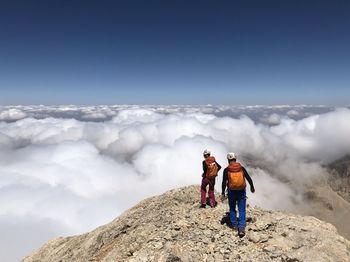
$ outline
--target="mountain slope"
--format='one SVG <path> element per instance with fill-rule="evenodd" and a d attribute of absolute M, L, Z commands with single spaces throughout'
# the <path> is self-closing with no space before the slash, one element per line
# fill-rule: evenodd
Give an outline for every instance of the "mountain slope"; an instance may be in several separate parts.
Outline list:
<path fill-rule="evenodd" d="M 334 190 L 346 200 L 350 203 L 350 155 L 348 155 L 328 165 L 327 168 L 329 172 L 329 176 L 328 181 L 330 185 L 333 189 Z"/>
<path fill-rule="evenodd" d="M 314 185 L 307 189 L 304 195 L 304 200 L 307 205 L 306 209 L 301 208 L 298 212 L 304 215 L 308 215 L 316 217 L 322 220 L 333 224 L 337 229 L 339 234 L 350 240 L 350 229 L 349 225 L 350 217 L 350 203 L 344 199 L 328 185 Z"/>
<path fill-rule="evenodd" d="M 214 209 L 209 208 L 203 209 L 198 208 L 199 186 L 191 186 L 169 191 L 162 195 L 146 199 L 110 223 L 100 227 L 91 232 L 77 236 L 53 239 L 29 256 L 24 259 L 25 262 L 34 261 L 231 261 L 236 260 L 251 261 L 350 261 L 350 242 L 337 234 L 335 227 L 312 217 L 305 217 L 279 212 L 266 211 L 258 208 L 248 208 L 248 217 L 247 236 L 239 238 L 236 232 L 222 223 L 228 210 L 227 203 L 221 203 Z"/>

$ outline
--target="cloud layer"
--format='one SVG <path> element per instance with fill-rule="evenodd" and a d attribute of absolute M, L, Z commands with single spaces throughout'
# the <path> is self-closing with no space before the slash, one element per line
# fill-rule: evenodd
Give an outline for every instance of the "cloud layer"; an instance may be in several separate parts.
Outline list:
<path fill-rule="evenodd" d="M 183 113 L 188 114 L 195 113 L 212 114 L 218 117 L 227 116 L 238 118 L 243 114 L 249 117 L 255 122 L 260 122 L 273 125 L 278 124 L 281 117 L 287 116 L 292 119 L 299 120 L 314 114 L 320 114 L 333 111 L 334 107 L 301 105 L 295 106 L 286 105 L 274 106 L 263 106 L 259 105 L 251 106 L 215 106 L 211 105 L 201 106 L 189 106 L 165 105 L 144 106 L 136 105 L 132 106 L 126 105 L 110 105 L 88 106 L 67 105 L 55 106 L 47 106 L 41 105 L 39 106 L 0 106 L 0 121 L 5 121 L 10 122 L 29 117 L 37 119 L 42 119 L 50 117 L 58 118 L 73 119 L 84 121 L 91 121 L 96 122 L 109 121 L 121 111 L 127 109 L 131 109 L 135 110 L 142 109 L 162 114 Z"/>
<path fill-rule="evenodd" d="M 257 193 L 249 196 L 249 202 L 270 209 L 297 210 L 304 185 L 323 174 L 321 164 L 329 162 L 350 153 L 350 109 L 327 109 L 323 114 L 315 114 L 316 108 L 301 108 L 284 106 L 282 112 L 279 108 L 251 107 L 239 109 L 239 116 L 234 117 L 232 112 L 238 108 L 219 107 L 161 107 L 117 106 L 83 107 L 69 106 L 64 107 L 29 107 L 1 108 L 1 115 L 6 116 L 0 124 L 0 218 L 1 242 L 10 238 L 11 248 L 0 252 L 0 260 L 16 260 L 53 236 L 81 233 L 108 222 L 143 198 L 163 192 L 171 188 L 200 182 L 202 151 L 206 148 L 210 149 L 222 165 L 226 165 L 226 153 L 233 150 L 237 153 L 241 162 L 246 165 L 256 185 Z M 255 120 L 247 116 L 253 109 Z M 221 173 L 216 188 L 220 189 Z M 301 118 L 292 119 L 293 115 Z"/>

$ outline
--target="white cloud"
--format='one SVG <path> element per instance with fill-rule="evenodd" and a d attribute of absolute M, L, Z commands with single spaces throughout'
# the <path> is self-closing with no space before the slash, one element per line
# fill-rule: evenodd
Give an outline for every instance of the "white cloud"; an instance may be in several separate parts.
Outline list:
<path fill-rule="evenodd" d="M 297 209 L 294 203 L 301 203 L 301 195 L 292 188 L 287 184 L 282 182 L 274 177 L 270 175 L 265 171 L 258 168 L 256 169 L 250 169 L 250 172 L 253 177 L 255 184 L 257 188 L 255 194 L 250 194 L 248 198 L 248 202 L 263 208 L 268 209 L 274 209 L 278 206 L 280 210 L 292 210 Z M 283 205 L 281 205 L 281 201 L 283 201 Z"/>
<path fill-rule="evenodd" d="M 299 116 L 300 113 L 296 110 L 292 109 L 294 110 L 289 110 L 287 113 L 288 116 L 291 117 L 295 116 Z"/>
<path fill-rule="evenodd" d="M 13 121 L 25 118 L 26 117 L 26 113 L 19 109 L 13 108 L 9 108 L 11 109 L 4 110 L 0 112 L 0 121 Z"/>
<path fill-rule="evenodd" d="M 113 219 L 124 210 L 145 197 L 160 193 L 171 188 L 200 182 L 202 154 L 203 148 L 209 148 L 216 157 L 219 163 L 226 166 L 225 156 L 228 151 L 235 151 L 248 169 L 256 185 L 257 193 L 249 196 L 249 202 L 268 208 L 295 210 L 298 206 L 303 186 L 323 173 L 321 163 L 330 161 L 350 152 L 350 141 L 348 137 L 350 130 L 350 109 L 340 109 L 324 114 L 316 115 L 296 121 L 286 117 L 280 118 L 280 123 L 272 127 L 256 123 L 245 115 L 239 118 L 219 117 L 212 114 L 203 114 L 201 109 L 169 107 L 118 106 L 83 108 L 68 106 L 58 109 L 65 112 L 79 112 L 83 115 L 102 113 L 110 117 L 111 121 L 97 122 L 85 122 L 74 119 L 66 119 L 50 117 L 42 119 L 28 118 L 9 123 L 0 122 L 0 215 L 0 230 L 9 227 L 16 232 L 12 235 L 20 237 L 20 231 L 30 232 L 31 227 L 40 227 L 34 241 L 28 242 L 18 241 L 20 247 L 15 255 L 20 256 L 49 237 L 56 235 L 81 233 Z M 221 190 L 219 181 L 217 186 L 217 190 Z M 15 223 L 20 225 L 16 231 Z M 49 108 L 42 108 L 43 112 Z"/>
<path fill-rule="evenodd" d="M 269 125 L 276 125 L 280 124 L 281 118 L 281 116 L 275 113 L 272 114 L 267 116 L 265 116 L 261 117 L 260 120 L 263 123 Z"/>

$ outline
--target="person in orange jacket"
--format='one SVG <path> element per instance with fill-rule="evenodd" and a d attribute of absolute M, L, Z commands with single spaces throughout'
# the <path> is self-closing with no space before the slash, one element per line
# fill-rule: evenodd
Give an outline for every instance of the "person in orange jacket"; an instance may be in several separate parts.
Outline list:
<path fill-rule="evenodd" d="M 251 192 L 254 193 L 255 189 L 252 180 L 247 171 L 240 163 L 236 162 L 237 156 L 232 152 L 227 154 L 228 163 L 229 165 L 225 168 L 223 172 L 222 191 L 222 197 L 225 197 L 225 191 L 227 186 L 228 190 L 228 195 L 230 211 L 229 215 L 230 219 L 231 225 L 234 229 L 238 229 L 238 234 L 241 238 L 245 235 L 246 219 L 246 179 L 249 183 Z M 239 217 L 237 219 L 236 208 L 237 204 L 238 208 Z"/>

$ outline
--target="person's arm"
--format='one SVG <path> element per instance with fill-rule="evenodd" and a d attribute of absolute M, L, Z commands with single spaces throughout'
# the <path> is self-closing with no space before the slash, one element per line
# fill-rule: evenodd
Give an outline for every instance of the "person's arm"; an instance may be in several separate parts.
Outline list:
<path fill-rule="evenodd" d="M 227 176 L 228 176 L 227 172 L 227 168 L 225 168 L 223 172 L 222 188 L 222 194 L 224 197 L 225 193 L 225 192 L 227 184 Z"/>
<path fill-rule="evenodd" d="M 243 172 L 245 177 L 250 185 L 251 192 L 253 193 L 255 192 L 255 188 L 254 187 L 253 182 L 247 171 L 243 166 L 242 169 L 243 167 Z"/>
<path fill-rule="evenodd" d="M 220 165 L 215 161 L 216 164 L 218 168 L 218 172 L 221 168 L 221 165 Z"/>
<path fill-rule="evenodd" d="M 202 163 L 203 172 L 202 177 L 205 177 L 207 170 L 207 166 L 204 160 Z"/>

